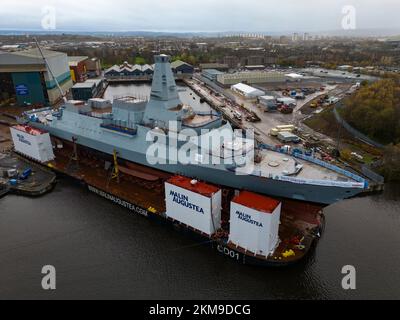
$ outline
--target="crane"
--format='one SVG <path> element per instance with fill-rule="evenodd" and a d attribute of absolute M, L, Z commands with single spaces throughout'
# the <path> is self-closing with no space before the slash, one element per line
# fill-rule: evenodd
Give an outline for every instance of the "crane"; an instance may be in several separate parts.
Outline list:
<path fill-rule="evenodd" d="M 36 44 L 44 62 L 51 76 L 55 82 L 58 89 L 65 103 L 66 101 L 67 103 L 66 95 L 59 84 L 57 78 L 55 77 L 53 72 L 42 50 L 36 37 L 34 37 L 34 40 Z"/>

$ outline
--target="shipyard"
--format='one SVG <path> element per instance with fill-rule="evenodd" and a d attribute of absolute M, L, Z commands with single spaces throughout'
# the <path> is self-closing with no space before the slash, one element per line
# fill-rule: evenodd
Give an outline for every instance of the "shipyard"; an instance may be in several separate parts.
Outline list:
<path fill-rule="evenodd" d="M 309 199 L 304 191 L 294 191 L 314 184 L 320 189 L 332 187 L 330 193 L 339 192 L 336 197 L 348 198 L 369 191 L 369 181 L 355 174 L 305 155 L 298 149 L 292 151 L 290 146 L 268 146 L 263 139 L 257 146 L 257 163 L 252 164 L 247 176 L 238 174 L 245 164 L 238 168 L 237 155 L 247 156 L 250 149 L 255 147 L 247 137 L 238 138 L 227 121 L 213 111 L 197 113 L 188 105 L 183 107 L 176 89 L 176 82 L 168 55 L 156 55 L 150 100 L 134 98 L 116 98 L 113 102 L 90 98 L 88 102 L 65 99 L 65 104 L 57 109 L 42 108 L 25 111 L 18 119 L 19 125 L 10 127 L 15 152 L 43 164 L 56 172 L 73 177 L 87 185 L 90 191 L 144 216 L 164 219 L 185 232 L 211 240 L 211 244 L 237 252 L 237 262 L 264 265 L 286 265 L 302 259 L 321 236 L 324 225 L 323 207 L 338 200 L 315 198 L 315 192 Z M 124 146 L 117 143 L 117 139 L 140 143 L 137 148 L 142 151 L 144 142 L 136 140 L 139 133 L 148 128 L 153 129 L 145 134 L 147 143 L 149 136 L 157 138 L 155 145 L 148 144 L 147 151 L 153 146 L 168 144 L 168 155 L 162 152 L 152 156 L 160 159 L 172 157 L 170 153 L 181 154 L 177 143 L 172 142 L 171 133 L 179 132 L 180 140 L 195 148 L 194 160 L 191 153 L 184 168 L 181 162 L 149 162 L 148 154 L 145 161 L 132 160 Z M 114 141 L 110 147 L 92 144 L 85 133 L 61 132 L 56 124 L 64 119 L 76 121 L 80 116 L 87 122 L 89 131 L 102 136 L 101 140 L 105 142 L 112 137 Z M 205 127 L 196 143 L 191 134 L 189 141 L 180 130 L 183 126 L 194 131 Z M 208 165 L 203 156 L 214 160 L 208 170 L 216 171 L 210 177 L 191 166 Z M 274 190 L 261 187 L 265 178 L 275 182 Z M 182 113 L 182 120 L 171 127 L 176 112 Z M 39 44 L 37 54 L 43 54 L 43 60 L 51 73 L 51 69 Z M 227 141 L 221 140 L 226 134 L 217 135 L 223 129 L 231 133 Z M 164 131 L 168 132 L 169 138 L 159 140 Z M 198 142 L 209 139 L 213 140 L 205 146 Z M 98 128 L 90 127 L 89 121 L 96 121 Z M 286 186 L 279 193 L 279 183 Z M 226 172 L 218 179 L 218 171 Z M 146 167 L 146 163 L 151 163 L 154 168 Z M 257 240 L 263 233 L 264 241 Z M 134 188 L 132 181 L 141 188 Z M 212 199 L 206 206 L 206 198 Z M 59 85 L 60 93 L 64 96 L 62 89 Z M 36 137 L 37 145 L 31 137 Z M 202 218 L 192 213 L 202 214 Z"/>
<path fill-rule="evenodd" d="M 8 275 L 0 283 L 0 297 L 21 298 L 226 299 L 351 299 L 399 297 L 397 265 L 399 192 L 400 61 L 398 36 L 361 34 L 298 31 L 290 32 L 244 32 L 240 31 L 208 32 L 165 31 L 89 32 L 35 32 L 3 31 L 0 24 L 0 251 L 5 259 L 0 264 Z M 47 291 L 33 285 L 36 280 L 32 270 L 40 270 L 43 265 L 57 268 L 57 290 Z M 344 279 L 349 266 L 357 270 L 357 288 L 345 289 Z M 211 19 L 219 20 L 232 9 L 216 5 Z M 196 16 L 211 24 L 210 15 L 196 5 Z M 253 15 L 249 11 L 236 22 L 241 24 Z M 134 9 L 131 17 L 148 19 Z M 379 279 L 384 279 L 387 288 L 378 288 Z M 97 8 L 90 4 L 95 22 Z"/>

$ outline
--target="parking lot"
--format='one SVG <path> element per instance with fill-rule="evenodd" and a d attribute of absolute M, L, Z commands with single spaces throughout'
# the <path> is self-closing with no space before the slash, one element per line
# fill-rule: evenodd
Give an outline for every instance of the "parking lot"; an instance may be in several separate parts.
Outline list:
<path fill-rule="evenodd" d="M 230 118 L 240 122 L 243 129 L 253 129 L 259 142 L 275 145 L 281 143 L 278 139 L 270 135 L 270 130 L 280 125 L 292 124 L 299 128 L 301 132 L 305 132 L 307 136 L 313 136 L 315 140 L 326 139 L 330 138 L 324 137 L 308 128 L 304 128 L 302 121 L 310 115 L 301 113 L 307 105 L 316 99 L 327 95 L 334 96 L 343 97 L 346 89 L 341 85 L 330 85 L 324 82 L 314 83 L 307 83 L 305 87 L 310 88 L 314 88 L 313 93 L 305 95 L 305 98 L 297 100 L 292 114 L 283 114 L 278 111 L 266 112 L 266 108 L 258 103 L 255 99 L 250 100 L 240 95 L 233 92 L 232 90 L 223 88 L 212 82 L 199 76 L 197 76 L 190 82 L 195 88 L 218 106 L 223 106 L 224 113 Z M 271 86 L 270 91 L 268 85 L 262 86 L 257 86 L 257 88 L 262 89 L 268 94 L 278 98 L 283 96 L 283 91 L 296 89 L 301 91 L 302 85 L 294 81 L 294 83 L 286 84 L 279 86 Z M 259 121 L 248 119 L 251 112 L 256 115 Z"/>

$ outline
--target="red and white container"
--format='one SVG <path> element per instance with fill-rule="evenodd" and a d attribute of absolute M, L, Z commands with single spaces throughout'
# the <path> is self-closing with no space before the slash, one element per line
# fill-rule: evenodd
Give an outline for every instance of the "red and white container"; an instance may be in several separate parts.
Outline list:
<path fill-rule="evenodd" d="M 276 248 L 279 242 L 279 229 L 281 209 L 281 203 L 277 200 L 251 192 L 243 191 L 231 201 L 230 222 L 230 230 L 229 241 L 235 245 L 254 254 L 268 257 Z"/>
<path fill-rule="evenodd" d="M 213 235 L 221 226 L 221 207 L 222 193 L 220 189 L 214 186 L 185 177 L 181 176 L 174 176 L 165 183 L 166 211 L 166 215 L 170 218 L 191 227 L 200 232 L 209 236 Z"/>
<path fill-rule="evenodd" d="M 17 125 L 10 128 L 11 133 L 14 145 L 16 151 L 30 158 L 38 161 L 42 163 L 54 160 L 54 155 L 49 133 L 29 126 L 21 125 Z"/>

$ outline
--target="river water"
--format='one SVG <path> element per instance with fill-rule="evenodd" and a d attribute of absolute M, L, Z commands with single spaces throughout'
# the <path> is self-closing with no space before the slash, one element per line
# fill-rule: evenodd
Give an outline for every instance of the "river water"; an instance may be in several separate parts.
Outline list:
<path fill-rule="evenodd" d="M 242 266 L 206 247 L 201 246 L 177 232 L 148 220 L 91 193 L 70 178 L 61 178 L 53 192 L 39 199 L 34 199 L 16 196 L 8 196 L 0 200 L 0 298 L 47 299 L 106 299 L 274 299 L 278 298 L 309 299 L 400 299 L 400 184 L 389 184 L 383 194 L 343 201 L 326 208 L 327 226 L 323 236 L 314 252 L 304 261 L 288 268 L 274 269 Z M 42 290 L 41 285 L 42 276 L 41 270 L 44 265 L 54 265 L 57 271 L 57 289 L 51 292 Z M 341 288 L 342 268 L 346 265 L 353 265 L 356 269 L 356 290 L 346 291 Z"/>

